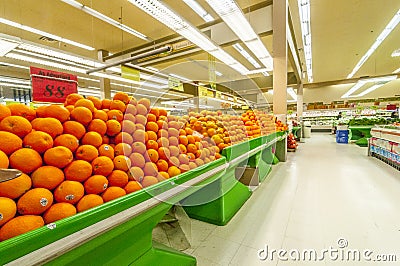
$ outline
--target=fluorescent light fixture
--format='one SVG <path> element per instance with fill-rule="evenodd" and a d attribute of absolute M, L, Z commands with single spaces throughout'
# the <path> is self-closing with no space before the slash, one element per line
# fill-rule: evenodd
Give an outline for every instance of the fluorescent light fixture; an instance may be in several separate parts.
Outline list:
<path fill-rule="evenodd" d="M 183 0 L 183 2 L 184 2 L 196 12 L 204 21 L 209 22 L 213 21 L 214 19 L 199 3 L 195 0 Z"/>
<path fill-rule="evenodd" d="M 392 73 L 399 73 L 400 72 L 400 68 L 399 68 Z"/>
<path fill-rule="evenodd" d="M 299 0 L 298 3 L 300 18 L 301 29 L 303 42 L 304 53 L 308 79 L 309 82 L 313 82 L 312 58 L 312 50 L 311 33 L 311 29 L 310 22 L 311 24 L 310 11 L 310 0 Z"/>
<path fill-rule="evenodd" d="M 6 87 L 17 88 L 31 89 L 31 86 L 24 85 L 20 84 L 16 84 L 8 83 L 0 82 L 0 86 Z"/>
<path fill-rule="evenodd" d="M 148 40 L 147 36 L 111 18 L 99 12 L 80 3 L 76 1 L 72 0 L 60 0 L 63 2 L 83 11 L 84 12 L 93 16 L 103 21 L 120 29 L 139 38 L 144 40 Z"/>
<path fill-rule="evenodd" d="M 264 72 L 260 72 L 265 76 L 269 76 L 269 73 L 265 71 Z"/>
<path fill-rule="evenodd" d="M 188 81 L 189 82 L 192 80 L 188 80 L 190 79 L 174 74 L 172 73 L 169 75 L 175 78 L 179 79 L 183 81 Z"/>
<path fill-rule="evenodd" d="M 265 68 L 261 68 L 263 69 L 258 69 L 249 71 L 244 74 L 248 75 L 256 74 L 260 73 L 267 72 L 267 69 Z"/>
<path fill-rule="evenodd" d="M 399 9 L 391 20 L 386 26 L 369 49 L 363 56 L 352 71 L 347 77 L 348 79 L 353 77 L 355 74 L 368 59 L 381 44 L 392 31 L 398 24 L 400 21 L 400 9 Z"/>
<path fill-rule="evenodd" d="M 397 76 L 395 75 L 392 76 L 380 77 L 375 78 L 361 79 L 342 96 L 340 97 L 342 98 L 357 97 L 362 96 L 378 88 L 386 83 L 391 81 L 397 79 Z M 357 95 L 353 96 L 351 96 L 351 95 L 366 84 L 371 82 L 378 83 L 371 87 L 372 88 L 367 89 L 367 91 L 374 87 L 372 90 L 363 94 L 365 91 Z M 381 86 L 373 87 L 376 85 L 380 85 Z"/>
<path fill-rule="evenodd" d="M 29 67 L 20 65 L 13 64 L 5 62 L 0 62 L 0 67 L 2 66 L 6 66 L 18 68 L 25 69 L 30 69 Z"/>
<path fill-rule="evenodd" d="M 398 49 L 394 51 L 393 52 L 391 55 L 393 57 L 399 57 L 400 55 L 400 49 Z"/>
<path fill-rule="evenodd" d="M 156 72 L 160 71 L 156 68 L 152 67 L 145 67 L 148 69 L 152 71 Z"/>
<path fill-rule="evenodd" d="M 13 78 L 2 76 L 0 76 L 0 82 L 14 83 L 21 84 L 30 85 L 30 80 L 26 80 L 22 79 Z"/>
<path fill-rule="evenodd" d="M 99 83 L 101 81 L 99 80 L 93 79 L 80 76 L 78 76 L 78 79 L 81 79 L 90 81 Z"/>
<path fill-rule="evenodd" d="M 292 87 L 288 87 L 290 88 L 287 88 L 287 92 L 293 99 L 293 100 L 297 101 L 297 95 L 293 88 Z"/>
<path fill-rule="evenodd" d="M 388 82 L 382 82 L 377 84 L 376 84 L 366 90 L 359 94 L 353 97 L 360 97 L 365 95 L 377 89 L 387 83 Z"/>
<path fill-rule="evenodd" d="M 256 68 L 261 68 L 261 65 L 245 50 L 243 48 L 239 43 L 237 43 L 232 46 L 244 57 Z"/>
<path fill-rule="evenodd" d="M 270 72 L 273 68 L 273 61 L 271 56 L 269 52 L 264 45 L 261 40 L 252 27 L 244 15 L 242 11 L 235 1 L 231 0 L 206 0 L 210 6 L 224 21 L 228 26 L 245 44 L 251 51 L 263 64 Z"/>
<path fill-rule="evenodd" d="M 20 39 L 13 36 L 9 36 L 4 34 L 0 34 L 0 56 L 3 56 L 13 50 L 21 44 L 21 40 Z"/>
<path fill-rule="evenodd" d="M 210 54 L 217 58 L 217 59 L 243 74 L 248 71 L 247 69 L 231 56 L 227 53 L 207 36 L 202 32 L 192 25 L 161 2 L 157 0 L 128 0 L 128 1 L 142 10 L 168 27 Z"/>
<path fill-rule="evenodd" d="M 220 77 L 224 75 L 220 72 L 218 71 L 217 71 L 215 71 L 215 74 Z"/>
<path fill-rule="evenodd" d="M 1 23 L 17 28 L 33 33 L 43 36 L 62 42 L 81 48 L 92 51 L 96 49 L 95 48 L 76 42 L 59 36 L 42 31 L 31 27 L 27 26 L 2 18 L 0 18 L 0 23 Z"/>

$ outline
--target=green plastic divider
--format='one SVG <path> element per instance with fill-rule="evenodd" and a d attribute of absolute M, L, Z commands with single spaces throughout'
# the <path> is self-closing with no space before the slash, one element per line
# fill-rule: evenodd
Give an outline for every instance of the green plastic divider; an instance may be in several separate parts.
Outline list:
<path fill-rule="evenodd" d="M 100 261 L 104 265 L 128 265 L 152 249 L 154 254 L 162 254 L 165 258 L 167 251 L 159 251 L 152 247 L 151 234 L 153 228 L 169 210 L 173 204 L 201 188 L 193 186 L 169 199 L 167 203 L 162 202 L 124 223 L 100 235 L 86 243 L 81 245 L 48 263 L 50 265 L 73 265 L 92 264 Z M 226 163 L 225 157 L 221 159 L 199 167 L 175 177 L 157 184 L 109 202 L 97 207 L 62 220 L 55 222 L 53 227 L 45 226 L 38 229 L 2 242 L 0 242 L 0 265 L 10 262 L 52 243 L 104 220 L 108 218 L 180 185 L 194 178 Z M 179 253 L 178 257 L 182 259 L 182 264 L 174 265 L 193 265 L 193 258 L 184 254 Z M 209 179 L 215 178 L 216 174 Z M 176 257 L 175 252 L 172 257 Z"/>
<path fill-rule="evenodd" d="M 245 141 L 225 148 L 221 151 L 221 155 L 225 157 L 226 157 L 227 161 L 231 161 L 236 158 L 250 151 L 250 143 L 249 141 Z"/>

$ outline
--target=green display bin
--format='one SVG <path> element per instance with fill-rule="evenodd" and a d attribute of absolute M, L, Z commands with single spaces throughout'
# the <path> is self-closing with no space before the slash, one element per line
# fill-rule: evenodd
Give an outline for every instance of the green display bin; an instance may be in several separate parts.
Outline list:
<path fill-rule="evenodd" d="M 359 140 L 363 138 L 370 138 L 371 136 L 370 132 L 371 130 L 374 126 L 349 126 L 349 140 Z"/>
<path fill-rule="evenodd" d="M 157 265 L 162 261 L 164 265 L 196 265 L 196 260 L 192 256 L 157 245 L 153 245 L 152 238 L 152 230 L 168 211 L 172 205 L 200 189 L 188 184 L 197 182 L 197 178 L 212 179 L 224 172 L 226 161 L 224 157 L 218 160 L 194 169 L 175 177 L 86 211 L 30 232 L 5 241 L 0 242 L 0 265 L 13 261 L 19 265 L 32 264 L 61 265 L 91 265 L 95 264 L 108 265 Z M 89 236 L 80 240 L 81 235 Z M 30 253 L 29 257 L 22 257 Z M 210 173 L 215 173 L 211 177 Z"/>

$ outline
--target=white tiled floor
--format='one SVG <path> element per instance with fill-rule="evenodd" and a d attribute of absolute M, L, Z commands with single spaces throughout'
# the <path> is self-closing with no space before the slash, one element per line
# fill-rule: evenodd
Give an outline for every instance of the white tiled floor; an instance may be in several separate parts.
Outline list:
<path fill-rule="evenodd" d="M 230 222 L 223 227 L 192 220 L 192 248 L 186 251 L 196 257 L 200 266 L 219 265 L 340 265 L 400 265 L 400 172 L 374 158 L 366 157 L 367 150 L 354 145 L 336 144 L 333 136 L 326 134 L 313 134 L 312 138 L 301 144 L 297 152 L 288 154 L 288 162 L 274 166 L 270 181 L 263 183 Z M 397 263 L 357 262 L 333 262 L 329 258 L 324 261 L 308 263 L 288 261 L 260 261 L 257 256 L 257 251 L 267 245 L 271 249 L 315 249 L 319 251 L 330 246 L 337 248 L 337 239 L 342 237 L 347 239 L 349 249 L 369 249 L 382 254 L 397 254 Z"/>

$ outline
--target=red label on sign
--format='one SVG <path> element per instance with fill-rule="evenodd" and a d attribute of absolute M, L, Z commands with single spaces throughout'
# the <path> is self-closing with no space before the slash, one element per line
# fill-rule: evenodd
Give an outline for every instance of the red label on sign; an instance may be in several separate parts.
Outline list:
<path fill-rule="evenodd" d="M 63 103 L 68 95 L 72 93 L 77 93 L 77 76 L 71 74 L 42 69 L 34 67 L 30 67 L 31 78 L 32 84 L 32 91 L 33 101 L 48 102 Z"/>

